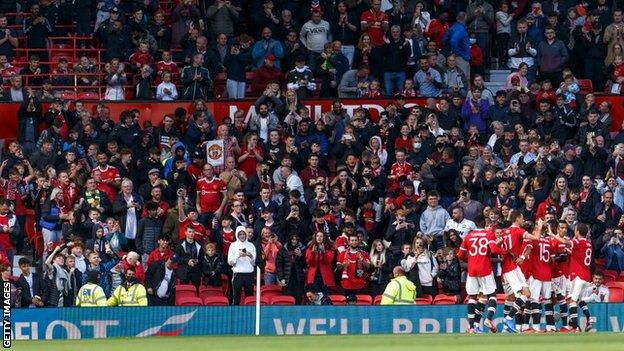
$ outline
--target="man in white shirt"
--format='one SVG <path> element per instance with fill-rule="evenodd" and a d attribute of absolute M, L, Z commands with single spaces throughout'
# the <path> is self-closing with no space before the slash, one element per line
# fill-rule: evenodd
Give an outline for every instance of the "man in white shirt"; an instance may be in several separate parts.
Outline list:
<path fill-rule="evenodd" d="M 452 209 L 451 217 L 446 223 L 444 230 L 445 232 L 452 229 L 458 232 L 461 238 L 463 239 L 465 235 L 471 231 L 476 229 L 476 224 L 472 221 L 464 218 L 464 211 L 462 207 L 457 206 Z"/>
<path fill-rule="evenodd" d="M 603 284 L 604 280 L 604 276 L 602 272 L 595 272 L 592 277 L 592 283 L 587 286 L 582 295 L 582 300 L 588 303 L 594 303 L 609 302 L 609 291 L 608 287 Z"/>
<path fill-rule="evenodd" d="M 173 305 L 174 301 L 174 288 L 176 279 L 175 270 L 175 265 L 178 260 L 178 256 L 174 255 L 166 260 L 167 261 L 160 260 L 153 262 L 149 267 L 146 273 L 145 284 L 147 291 L 148 304 L 151 306 L 156 306 Z"/>
<path fill-rule="evenodd" d="M 298 175 L 294 174 L 291 167 L 287 166 L 282 166 L 280 169 L 280 175 L 284 181 L 284 185 L 289 192 L 293 190 L 298 190 L 301 195 L 300 197 L 300 201 L 305 202 L 304 194 L 304 190 L 303 183 Z"/>

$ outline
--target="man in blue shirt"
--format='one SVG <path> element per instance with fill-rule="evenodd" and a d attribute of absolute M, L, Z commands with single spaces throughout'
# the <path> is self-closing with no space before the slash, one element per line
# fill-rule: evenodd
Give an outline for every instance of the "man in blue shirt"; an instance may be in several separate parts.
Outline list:
<path fill-rule="evenodd" d="M 467 17 L 465 12 L 459 12 L 456 19 L 456 23 L 448 29 L 443 39 L 444 44 L 450 51 L 450 53 L 455 54 L 457 58 L 456 62 L 458 67 L 465 73 L 466 77 L 470 77 L 470 45 L 469 36 L 466 27 L 466 21 Z"/>
<path fill-rule="evenodd" d="M 427 56 L 421 56 L 418 61 L 419 69 L 414 75 L 413 80 L 419 91 L 419 96 L 424 97 L 439 97 L 441 94 L 441 90 L 444 86 L 440 73 L 436 70 L 430 67 Z"/>

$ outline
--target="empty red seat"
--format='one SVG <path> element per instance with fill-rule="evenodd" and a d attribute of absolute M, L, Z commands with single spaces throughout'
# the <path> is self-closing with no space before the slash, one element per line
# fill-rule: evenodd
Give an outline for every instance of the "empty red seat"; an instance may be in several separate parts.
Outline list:
<path fill-rule="evenodd" d="M 356 298 L 357 300 L 355 304 L 358 305 L 371 305 L 373 302 L 373 300 L 371 296 L 369 295 L 356 295 Z"/>
<path fill-rule="evenodd" d="M 203 302 L 201 298 L 194 296 L 190 296 L 188 297 L 176 297 L 176 305 L 179 306 L 199 306 L 203 304 Z"/>
<path fill-rule="evenodd" d="M 181 284 L 175 286 L 175 294 L 177 300 L 177 298 L 190 297 L 197 297 L 197 292 L 196 287 L 190 284 Z"/>
<path fill-rule="evenodd" d="M 624 302 L 624 288 L 619 286 L 609 286 L 609 301 L 607 302 L 617 303 Z"/>
<path fill-rule="evenodd" d="M 377 295 L 374 299 L 373 305 L 374 304 L 375 305 L 379 305 L 381 304 L 382 296 L 383 295 Z"/>
<path fill-rule="evenodd" d="M 345 296 L 341 295 L 329 295 L 330 300 L 331 300 L 333 305 L 344 305 L 346 304 L 345 300 Z"/>
<path fill-rule="evenodd" d="M 283 289 L 281 286 L 277 285 L 263 285 L 265 286 L 261 286 L 261 296 L 271 297 L 274 296 L 278 295 L 282 295 L 282 291 Z"/>
<path fill-rule="evenodd" d="M 445 305 L 456 304 L 457 302 L 457 296 L 453 295 L 449 295 L 439 294 L 441 295 L 437 295 L 433 301 L 434 306 L 435 305 Z"/>
<path fill-rule="evenodd" d="M 224 296 L 223 291 L 221 287 L 203 286 L 201 286 L 199 292 L 199 297 L 203 299 L 210 296 Z"/>
<path fill-rule="evenodd" d="M 82 92 L 77 94 L 77 99 L 82 100 L 100 100 L 100 95 L 96 92 Z"/>
<path fill-rule="evenodd" d="M 295 305 L 295 301 L 294 297 L 286 295 L 278 295 L 276 296 L 272 296 L 270 300 L 270 304 L 273 305 Z"/>
<path fill-rule="evenodd" d="M 415 303 L 418 305 L 429 305 L 431 304 L 431 300 L 429 299 L 420 297 L 415 299 Z"/>
<path fill-rule="evenodd" d="M 250 297 L 245 297 L 245 299 L 243 301 L 243 305 L 249 306 L 251 305 L 252 306 L 256 304 L 256 296 L 248 296 Z M 261 296 L 260 299 L 260 304 L 263 305 L 267 305 L 269 304 L 269 300 L 267 297 Z"/>
<path fill-rule="evenodd" d="M 203 299 L 203 304 L 206 306 L 227 306 L 229 305 L 229 301 L 227 297 L 223 296 L 209 296 Z"/>
<path fill-rule="evenodd" d="M 497 302 L 497 304 L 503 305 L 505 302 L 507 298 L 507 296 L 503 293 L 499 293 L 501 294 L 496 294 Z"/>

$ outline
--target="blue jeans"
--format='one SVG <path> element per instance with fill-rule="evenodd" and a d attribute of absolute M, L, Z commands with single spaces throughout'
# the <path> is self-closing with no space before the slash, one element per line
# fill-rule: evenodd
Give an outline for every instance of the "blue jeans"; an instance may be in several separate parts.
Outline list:
<path fill-rule="evenodd" d="M 60 230 L 50 230 L 43 228 L 42 227 L 42 232 L 44 243 L 45 246 L 48 242 L 60 242 L 62 237 L 62 231 Z"/>
<path fill-rule="evenodd" d="M 228 94 L 228 98 L 231 99 L 244 99 L 245 97 L 246 82 L 241 82 L 229 79 L 227 79 L 226 82 L 226 89 Z"/>
<path fill-rule="evenodd" d="M 484 63 L 485 66 L 486 64 L 487 66 L 489 57 L 488 34 L 487 32 L 475 32 L 474 35 L 477 44 L 481 49 L 483 53 Z"/>
<path fill-rule="evenodd" d="M 276 273 L 265 272 L 264 275 L 264 281 L 265 285 L 277 285 L 278 283 L 278 278 Z"/>
<path fill-rule="evenodd" d="M 397 92 L 401 92 L 403 89 L 406 76 L 405 72 L 384 72 L 384 90 L 386 96 L 393 96 Z"/>

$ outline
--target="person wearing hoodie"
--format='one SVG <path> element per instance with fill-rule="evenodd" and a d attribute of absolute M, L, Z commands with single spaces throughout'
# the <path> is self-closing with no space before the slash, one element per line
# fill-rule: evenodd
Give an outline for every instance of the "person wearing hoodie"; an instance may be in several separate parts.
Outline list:
<path fill-rule="evenodd" d="M 290 71 L 288 75 L 287 89 L 294 89 L 297 93 L 298 99 L 304 99 L 310 97 L 311 93 L 316 90 L 316 82 L 315 84 L 312 71 L 309 67 L 305 65 L 305 57 L 298 57 L 295 61 L 296 65 L 294 69 Z"/>
<path fill-rule="evenodd" d="M 180 156 L 187 165 L 191 163 L 185 146 L 183 142 L 178 141 L 173 145 L 172 150 L 172 154 L 170 158 L 164 161 L 164 165 L 163 174 L 164 178 L 167 178 L 171 172 L 175 170 L 175 158 Z"/>
<path fill-rule="evenodd" d="M 477 87 L 472 87 L 472 97 L 466 100 L 463 105 L 461 115 L 464 122 L 464 130 L 467 131 L 471 125 L 475 125 L 481 134 L 487 133 L 487 122 L 490 118 L 489 103 L 486 99 L 481 99 L 481 89 Z"/>
<path fill-rule="evenodd" d="M 420 230 L 424 235 L 433 237 L 433 241 L 432 244 L 435 249 L 444 247 L 443 240 L 444 226 L 445 228 L 446 223 L 450 218 L 450 216 L 446 210 L 439 205 L 439 193 L 434 190 L 427 193 L 427 207 L 421 216 L 420 223 Z"/>
<path fill-rule="evenodd" d="M 241 291 L 244 289 L 245 296 L 252 296 L 253 292 L 254 274 L 256 258 L 256 248 L 253 243 L 248 241 L 246 229 L 243 225 L 236 228 L 236 242 L 231 244 L 228 251 L 227 262 L 232 267 L 233 277 L 232 281 L 233 301 L 233 305 L 240 305 Z"/>
<path fill-rule="evenodd" d="M 145 264 L 151 252 L 158 247 L 158 239 L 161 235 L 163 223 L 158 216 L 158 203 L 151 201 L 146 204 L 146 208 L 148 215 L 140 220 L 139 220 L 137 229 L 136 242 L 137 252 L 141 255 L 142 261 Z"/>

